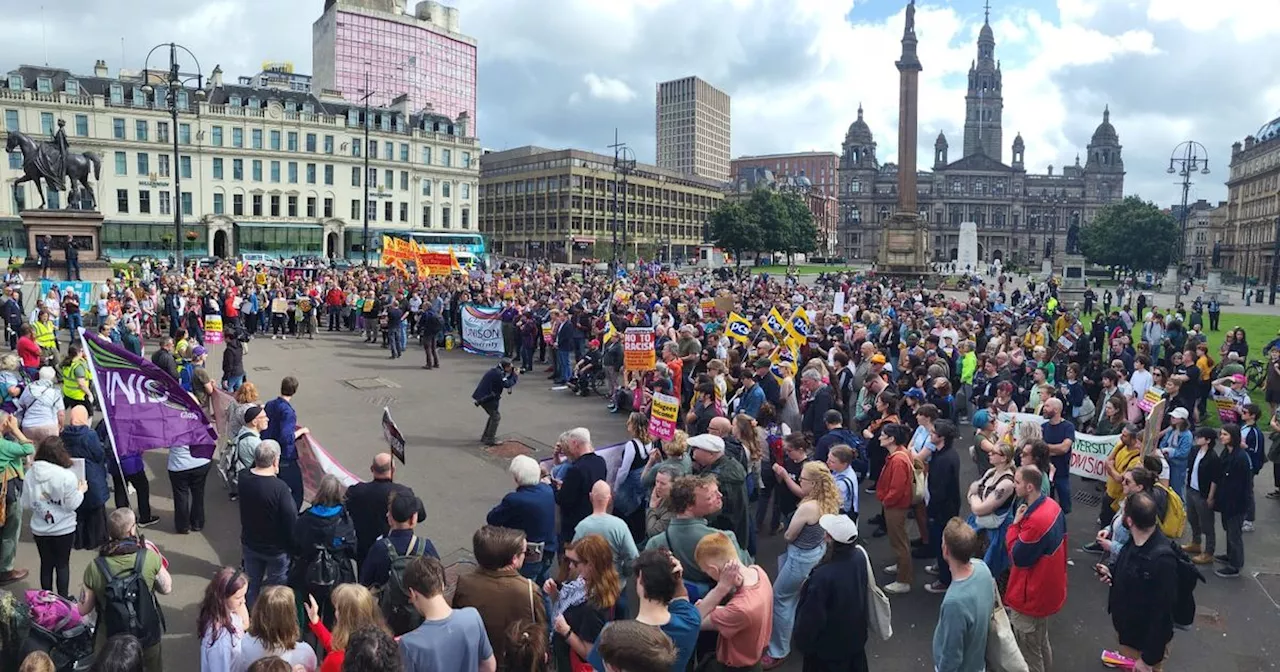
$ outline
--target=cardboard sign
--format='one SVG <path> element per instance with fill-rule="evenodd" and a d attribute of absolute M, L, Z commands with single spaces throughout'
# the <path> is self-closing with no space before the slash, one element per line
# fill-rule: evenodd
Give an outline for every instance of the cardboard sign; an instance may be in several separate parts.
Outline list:
<path fill-rule="evenodd" d="M 623 339 L 624 369 L 631 371 L 646 371 L 655 368 L 656 358 L 654 338 L 652 329 L 632 327 L 624 332 Z"/>
<path fill-rule="evenodd" d="M 392 418 L 388 408 L 384 406 L 381 422 L 383 434 L 392 454 L 400 461 L 402 465 L 405 464 L 405 449 L 406 445 L 404 437 Z"/>
<path fill-rule="evenodd" d="M 676 397 L 660 393 L 654 393 L 652 398 L 651 411 L 651 416 L 648 429 L 650 435 L 665 441 L 673 440 L 676 430 L 676 425 L 679 408 L 679 401 Z"/>

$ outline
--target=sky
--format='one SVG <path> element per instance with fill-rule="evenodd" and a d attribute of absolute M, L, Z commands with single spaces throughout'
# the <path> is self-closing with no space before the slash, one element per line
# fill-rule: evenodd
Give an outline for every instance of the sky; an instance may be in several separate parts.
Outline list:
<path fill-rule="evenodd" d="M 897 69 L 905 0 L 446 0 L 460 10 L 460 30 L 479 41 L 479 120 L 484 148 L 498 150 L 530 144 L 606 152 L 616 133 L 645 162 L 654 157 L 654 101 L 657 82 L 696 74 L 732 96 L 732 156 L 813 150 L 837 152 L 860 103 L 877 142 L 881 162 L 896 161 Z M 1167 173 L 1170 156 L 1181 142 L 1192 139 L 1205 145 L 1211 173 L 1195 176 L 1189 199 L 1225 200 L 1230 146 L 1280 115 L 1280 70 L 1269 65 L 1280 61 L 1280 0 L 991 0 L 990 15 L 1004 76 L 1004 160 L 1016 132 L 1024 138 L 1028 171 L 1071 165 L 1084 150 L 1107 105 L 1124 149 L 1125 191 L 1168 207 L 1181 199 L 1179 177 Z M 139 70 L 151 45 L 172 40 L 191 48 L 207 72 L 219 63 L 229 79 L 258 71 L 263 61 L 291 60 L 299 72 L 311 71 L 311 24 L 323 9 L 323 0 L 67 0 L 44 3 L 0 0 L 8 24 L 0 44 L 0 69 L 43 63 L 89 74 L 96 59 L 106 60 L 113 74 L 121 66 Z M 919 167 L 930 168 L 933 143 L 941 130 L 950 140 L 952 161 L 961 152 L 966 72 L 975 56 L 984 0 L 919 0 L 916 17 L 921 73 L 919 123 Z"/>

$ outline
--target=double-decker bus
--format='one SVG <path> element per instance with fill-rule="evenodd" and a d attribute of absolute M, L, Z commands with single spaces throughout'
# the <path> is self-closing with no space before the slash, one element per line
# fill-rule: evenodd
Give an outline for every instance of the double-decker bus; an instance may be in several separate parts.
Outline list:
<path fill-rule="evenodd" d="M 411 240 L 425 247 L 432 252 L 447 252 L 452 250 L 456 255 L 461 266 L 483 269 L 488 268 L 488 257 L 484 237 L 477 233 L 445 232 L 403 230 L 386 232 L 386 235 L 405 240 Z"/>

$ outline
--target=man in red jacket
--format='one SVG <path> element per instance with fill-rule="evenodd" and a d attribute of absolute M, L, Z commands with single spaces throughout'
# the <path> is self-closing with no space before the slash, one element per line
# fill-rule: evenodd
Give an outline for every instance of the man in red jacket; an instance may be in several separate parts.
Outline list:
<path fill-rule="evenodd" d="M 884 569 L 887 574 L 896 574 L 896 580 L 883 588 L 890 594 L 904 594 L 910 591 L 913 579 L 913 566 L 906 526 L 907 512 L 912 508 L 914 471 L 909 448 L 910 432 L 906 426 L 894 422 L 881 427 L 878 439 L 883 447 L 889 454 L 876 485 L 876 495 L 883 507 L 883 513 L 890 543 L 898 562 Z"/>
<path fill-rule="evenodd" d="M 1042 474 L 1036 466 L 1023 466 L 1015 473 L 1015 495 L 1026 503 L 1020 505 L 1007 532 L 1006 545 L 1012 562 L 1008 584 L 1004 597 L 1010 612 L 1010 621 L 1015 638 L 1031 672 L 1043 672 L 1052 668 L 1052 653 L 1049 638 L 1049 618 L 1058 612 L 1065 603 L 1067 583 L 1066 568 L 1066 520 L 1058 502 L 1042 495 Z"/>

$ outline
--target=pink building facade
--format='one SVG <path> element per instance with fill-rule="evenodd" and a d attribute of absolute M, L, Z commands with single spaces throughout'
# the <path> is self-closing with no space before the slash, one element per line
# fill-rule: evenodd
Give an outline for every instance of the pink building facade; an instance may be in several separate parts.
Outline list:
<path fill-rule="evenodd" d="M 366 3 L 337 1 L 330 4 L 323 15 L 313 24 L 313 88 L 338 90 L 348 101 L 359 102 L 365 97 L 367 72 L 370 106 L 387 108 L 398 96 L 407 95 L 410 111 L 419 112 L 425 109 L 455 119 L 464 111 L 470 116 L 469 135 L 476 135 L 477 48 L 474 40 L 457 32 L 457 13 L 437 16 L 428 13 L 424 7 L 429 4 L 437 12 L 445 9 L 434 3 L 420 3 L 417 16 L 375 8 Z"/>

